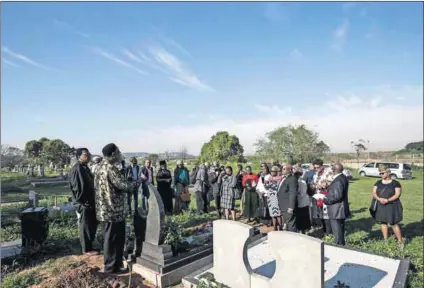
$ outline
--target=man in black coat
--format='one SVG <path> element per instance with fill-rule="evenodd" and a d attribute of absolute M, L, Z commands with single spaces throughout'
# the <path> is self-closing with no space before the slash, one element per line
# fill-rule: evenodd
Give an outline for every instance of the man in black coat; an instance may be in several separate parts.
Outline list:
<path fill-rule="evenodd" d="M 343 173 L 343 165 L 340 163 L 335 163 L 332 168 L 334 175 L 333 179 L 327 190 L 327 194 L 325 196 L 321 194 L 315 194 L 317 195 L 322 195 L 317 197 L 323 198 L 323 202 L 327 205 L 328 215 L 330 220 L 330 224 L 333 232 L 334 238 L 334 243 L 338 245 L 345 245 L 345 219 L 350 217 L 350 211 L 348 201 L 348 192 L 349 182 L 347 178 Z"/>
<path fill-rule="evenodd" d="M 297 232 L 296 223 L 296 212 L 295 210 L 297 206 L 298 182 L 296 178 L 292 173 L 292 165 L 284 165 L 282 169 L 283 178 L 280 184 L 277 195 L 280 209 L 282 215 L 288 231 Z"/>
<path fill-rule="evenodd" d="M 87 164 L 90 162 L 91 156 L 87 148 L 80 148 L 76 150 L 76 155 L 77 161 L 68 174 L 69 184 L 72 194 L 72 201 L 73 207 L 77 213 L 79 220 L 79 236 L 83 254 L 94 255 L 99 253 L 93 249 L 93 241 L 94 241 L 98 223 L 96 218 L 95 201 L 94 178 Z"/>

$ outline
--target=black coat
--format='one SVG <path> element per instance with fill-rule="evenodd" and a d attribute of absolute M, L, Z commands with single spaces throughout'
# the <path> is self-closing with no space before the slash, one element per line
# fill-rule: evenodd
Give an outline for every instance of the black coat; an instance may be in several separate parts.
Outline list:
<path fill-rule="evenodd" d="M 327 208 L 329 219 L 345 219 L 350 217 L 350 211 L 348 201 L 348 192 L 349 182 L 347 178 L 344 174 L 341 174 L 332 181 L 327 190 L 327 194 L 325 198 L 324 197 L 324 202 L 327 206 Z"/>
<path fill-rule="evenodd" d="M 289 208 L 294 210 L 297 206 L 298 183 L 298 182 L 297 178 L 293 175 L 288 175 L 285 179 L 281 180 L 283 181 L 279 188 L 277 196 L 278 198 L 279 206 L 281 211 L 287 211 Z"/>
<path fill-rule="evenodd" d="M 90 170 L 87 166 L 82 164 L 78 161 L 72 168 L 68 174 L 69 184 L 70 188 L 72 192 L 72 203 L 75 210 L 80 213 L 83 208 L 95 208 L 95 200 L 94 181 L 93 176 Z"/>

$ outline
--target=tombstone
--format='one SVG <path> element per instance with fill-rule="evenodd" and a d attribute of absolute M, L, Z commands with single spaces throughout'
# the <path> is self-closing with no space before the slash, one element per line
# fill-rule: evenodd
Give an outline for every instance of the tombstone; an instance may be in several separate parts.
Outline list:
<path fill-rule="evenodd" d="M 40 171 L 41 176 L 39 177 L 45 177 L 45 175 L 44 166 L 42 165 L 41 164 Z"/>
<path fill-rule="evenodd" d="M 41 169 L 42 171 L 41 165 L 38 165 L 37 168 L 37 175 L 38 177 L 42 177 L 42 173 Z"/>
<path fill-rule="evenodd" d="M 50 171 L 54 171 L 53 168 L 54 170 L 54 166 L 53 162 L 50 162 L 49 165 L 49 169 Z"/>
<path fill-rule="evenodd" d="M 275 256 L 275 272 L 271 279 L 267 278 L 252 272 L 251 284 L 251 288 L 261 287 L 262 288 L 297 287 L 324 287 L 324 245 L 323 241 L 298 233 L 282 231 L 273 231 L 268 234 L 268 241 Z M 289 247 L 296 247 L 296 249 L 286 249 Z M 305 271 L 307 271 L 307 277 L 305 277 Z"/>
<path fill-rule="evenodd" d="M 165 222 L 165 213 L 163 203 L 160 195 L 155 187 L 149 183 L 147 183 L 148 191 L 146 196 L 148 205 L 148 210 L 146 220 L 146 233 L 145 240 L 142 245 L 142 255 L 139 257 L 161 265 L 165 265 L 165 260 L 172 257 L 172 253 L 171 246 L 164 244 Z"/>
<path fill-rule="evenodd" d="M 217 220 L 213 222 L 213 248 L 214 252 L 213 256 L 214 262 L 214 276 L 217 282 L 222 283 L 232 288 L 243 288 L 250 287 L 250 274 L 246 267 L 244 259 L 245 255 L 247 252 L 247 245 L 245 245 L 248 239 L 253 236 L 254 228 L 249 225 L 238 222 L 225 220 Z"/>

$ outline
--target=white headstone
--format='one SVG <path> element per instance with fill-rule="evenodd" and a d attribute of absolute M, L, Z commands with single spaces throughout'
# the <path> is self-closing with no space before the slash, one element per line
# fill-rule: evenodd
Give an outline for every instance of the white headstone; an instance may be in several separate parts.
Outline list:
<path fill-rule="evenodd" d="M 213 253 L 214 263 L 213 273 L 217 282 L 222 283 L 232 288 L 245 288 L 250 287 L 250 275 L 244 262 L 244 254 L 247 253 L 247 245 L 245 245 L 246 241 L 252 236 L 254 231 L 252 227 L 246 224 L 228 220 L 217 220 L 213 222 L 213 245 L 214 255 Z"/>

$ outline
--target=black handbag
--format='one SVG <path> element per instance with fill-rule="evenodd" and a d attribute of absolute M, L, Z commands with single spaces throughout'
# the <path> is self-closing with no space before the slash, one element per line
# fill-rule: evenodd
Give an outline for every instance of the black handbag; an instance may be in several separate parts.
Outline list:
<path fill-rule="evenodd" d="M 377 211 L 378 203 L 377 199 L 373 198 L 372 199 L 371 204 L 369 208 L 370 215 L 371 215 L 374 219 Z M 381 191 L 380 195 L 385 191 L 386 187 Z M 376 196 L 380 197 L 379 195 Z"/>

